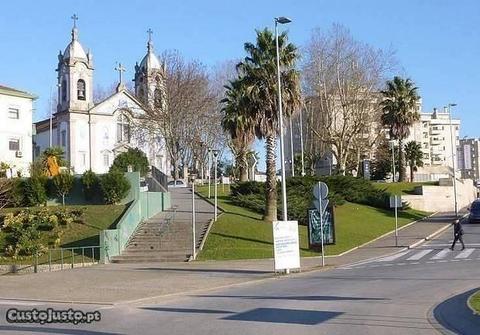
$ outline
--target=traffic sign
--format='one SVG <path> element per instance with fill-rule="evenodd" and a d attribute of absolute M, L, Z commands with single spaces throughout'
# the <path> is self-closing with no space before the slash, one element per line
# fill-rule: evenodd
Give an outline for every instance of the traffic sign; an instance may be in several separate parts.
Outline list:
<path fill-rule="evenodd" d="M 323 214 L 328 206 L 329 202 L 329 200 L 328 199 L 320 201 L 321 200 L 315 199 L 313 201 L 315 207 L 319 212 Z"/>
<path fill-rule="evenodd" d="M 318 182 L 314 187 L 313 192 L 315 199 L 326 199 L 328 195 L 329 192 L 327 184 L 326 184 L 323 182 Z"/>

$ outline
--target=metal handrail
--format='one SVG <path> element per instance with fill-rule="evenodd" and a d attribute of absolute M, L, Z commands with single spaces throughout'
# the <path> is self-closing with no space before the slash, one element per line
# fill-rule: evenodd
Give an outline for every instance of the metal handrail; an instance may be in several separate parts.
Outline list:
<path fill-rule="evenodd" d="M 85 258 L 86 256 L 91 259 L 93 264 L 98 264 L 100 259 L 96 260 L 95 258 L 96 254 L 95 250 L 98 249 L 98 253 L 97 256 L 100 257 L 100 246 L 81 246 L 77 247 L 59 248 L 54 248 L 48 249 L 48 252 L 44 254 L 48 254 L 48 261 L 40 264 L 47 264 L 48 262 L 49 272 L 53 271 L 52 270 L 52 264 L 59 264 L 52 261 L 52 252 L 59 251 L 60 253 L 60 258 L 61 270 L 63 270 L 66 264 L 65 259 L 65 251 L 70 251 L 71 262 L 68 262 L 71 268 L 75 268 L 75 256 L 76 250 L 81 251 L 77 254 L 81 254 L 81 263 L 83 268 L 85 265 Z M 33 264 L 34 268 L 34 272 L 36 273 L 38 272 L 39 260 L 39 255 L 37 252 L 34 256 L 35 263 Z M 90 255 L 86 254 L 85 250 L 90 251 Z"/>

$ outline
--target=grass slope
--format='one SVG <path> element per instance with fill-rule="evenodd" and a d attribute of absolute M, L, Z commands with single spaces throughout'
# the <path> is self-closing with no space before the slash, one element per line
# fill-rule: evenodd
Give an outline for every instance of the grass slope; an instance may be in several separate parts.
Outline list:
<path fill-rule="evenodd" d="M 229 200 L 228 189 L 223 192 L 219 186 L 219 206 L 225 210 L 213 226 L 204 247 L 198 259 L 203 260 L 245 259 L 268 258 L 273 257 L 273 236 L 271 224 L 262 220 L 262 215 L 234 205 Z M 335 255 L 367 242 L 389 231 L 393 230 L 395 225 L 393 212 L 358 204 L 348 203 L 335 209 L 336 231 L 336 244 L 326 246 L 326 255 Z M 308 249 L 308 234 L 306 226 L 299 226 L 300 249 L 302 257 L 319 255 L 317 253 Z M 428 213 L 412 210 L 399 213 L 399 227 L 423 217 Z M 199 194 L 207 196 L 207 187 L 198 187 Z"/>
<path fill-rule="evenodd" d="M 393 195 L 400 195 L 413 194 L 415 187 L 423 185 L 428 185 L 432 186 L 434 185 L 438 185 L 438 182 L 412 182 L 414 183 L 406 182 L 397 182 L 395 183 L 373 183 L 374 186 L 379 189 L 385 189 L 385 190 Z"/>
<path fill-rule="evenodd" d="M 125 209 L 125 205 L 85 205 L 83 206 L 64 206 L 68 210 L 80 208 L 84 210 L 83 219 L 84 223 L 78 223 L 74 222 L 62 227 L 64 233 L 61 240 L 62 242 L 61 247 L 65 248 L 83 246 L 99 246 L 99 232 L 105 229 L 114 228 Z M 5 248 L 5 235 L 0 230 L 0 256 L 3 256 L 3 252 Z M 0 211 L 0 213 L 4 213 L 21 210 L 21 208 L 8 208 Z M 2 257 L 1 263 L 11 263 L 10 258 Z M 44 209 L 44 207 L 29 208 L 35 210 Z M 53 210 L 59 209 L 61 207 L 48 207 Z"/>

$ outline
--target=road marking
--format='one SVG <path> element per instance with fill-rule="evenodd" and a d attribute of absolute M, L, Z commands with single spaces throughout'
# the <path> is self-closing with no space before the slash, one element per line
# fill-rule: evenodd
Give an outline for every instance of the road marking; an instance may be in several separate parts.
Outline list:
<path fill-rule="evenodd" d="M 454 258 L 458 259 L 462 259 L 467 258 L 473 253 L 475 249 L 471 248 L 467 249 L 466 249 L 459 254 Z"/>
<path fill-rule="evenodd" d="M 444 249 L 442 250 L 430 259 L 432 260 L 436 260 L 441 259 L 446 257 L 449 252 L 450 254 L 451 250 L 449 249 Z"/>
<path fill-rule="evenodd" d="M 428 254 L 432 251 L 434 250 L 432 249 L 427 249 L 419 252 L 408 258 L 407 259 L 408 261 L 419 260 Z"/>
<path fill-rule="evenodd" d="M 381 262 L 387 262 L 395 260 L 404 256 L 410 252 L 411 251 L 403 251 L 405 252 L 401 252 L 394 255 L 379 259 L 378 261 Z"/>

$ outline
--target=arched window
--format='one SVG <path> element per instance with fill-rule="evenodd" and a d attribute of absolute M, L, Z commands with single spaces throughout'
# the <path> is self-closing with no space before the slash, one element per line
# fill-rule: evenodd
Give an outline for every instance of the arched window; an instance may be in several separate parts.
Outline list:
<path fill-rule="evenodd" d="M 67 81 L 64 79 L 61 84 L 60 91 L 61 89 L 62 102 L 66 102 L 67 98 Z"/>
<path fill-rule="evenodd" d="M 124 114 L 126 113 L 121 113 L 118 118 L 117 121 L 117 142 L 130 142 L 130 122 L 129 118 Z"/>
<path fill-rule="evenodd" d="M 80 100 L 86 100 L 85 83 L 85 81 L 81 79 L 77 81 L 77 99 Z"/>

